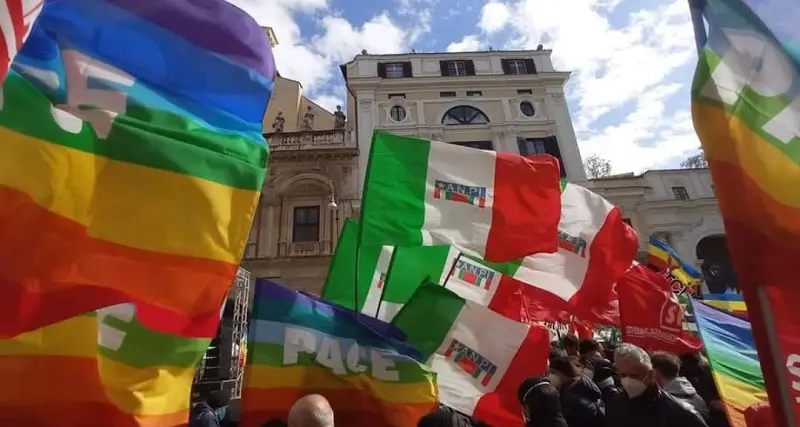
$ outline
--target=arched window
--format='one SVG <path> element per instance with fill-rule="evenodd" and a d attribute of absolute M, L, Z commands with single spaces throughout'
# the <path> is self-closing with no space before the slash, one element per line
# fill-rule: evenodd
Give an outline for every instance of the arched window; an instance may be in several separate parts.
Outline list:
<path fill-rule="evenodd" d="M 471 106 L 458 106 L 452 108 L 446 112 L 442 119 L 442 124 L 449 125 L 487 124 L 489 123 L 488 117 L 480 110 Z"/>

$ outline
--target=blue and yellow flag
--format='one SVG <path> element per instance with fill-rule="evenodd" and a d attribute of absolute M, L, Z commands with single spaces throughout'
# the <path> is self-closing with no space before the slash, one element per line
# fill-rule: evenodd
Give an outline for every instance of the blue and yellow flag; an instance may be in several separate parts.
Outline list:
<path fill-rule="evenodd" d="M 698 287 L 702 279 L 702 274 L 689 264 L 681 260 L 676 253 L 666 242 L 651 236 L 649 240 L 648 251 L 648 264 L 654 267 L 660 271 L 669 271 L 676 280 L 681 283 L 685 291 L 690 294 L 697 295 Z"/>

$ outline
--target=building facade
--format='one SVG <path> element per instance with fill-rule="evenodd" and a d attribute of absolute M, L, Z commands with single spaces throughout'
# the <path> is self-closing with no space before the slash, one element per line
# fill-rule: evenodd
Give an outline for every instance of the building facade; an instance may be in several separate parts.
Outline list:
<path fill-rule="evenodd" d="M 365 52 L 341 67 L 348 89 L 348 115 L 354 118 L 354 135 L 361 155 L 358 162 L 359 189 L 363 183 L 373 130 L 379 129 L 483 149 L 526 154 L 549 153 L 561 159 L 563 174 L 574 182 L 583 182 L 586 178 L 573 127 L 565 99 L 564 87 L 571 73 L 554 70 L 550 51 L 541 48 L 534 51 L 495 51 L 452 53 L 418 53 L 387 55 L 371 55 Z"/>
<path fill-rule="evenodd" d="M 692 264 L 704 274 L 709 292 L 723 292 L 728 288 L 737 288 L 727 249 L 723 221 L 719 212 L 710 171 L 706 169 L 650 170 L 640 175 L 627 174 L 592 180 L 589 185 L 591 189 L 621 208 L 625 217 L 636 230 L 640 239 L 639 260 L 645 260 L 649 236 L 655 236 L 667 242 L 685 262 Z"/>
<path fill-rule="evenodd" d="M 331 256 L 336 246 L 340 227 L 344 219 L 353 215 L 353 200 L 358 197 L 356 169 L 358 150 L 348 128 L 345 114 L 341 111 L 331 113 L 303 96 L 301 83 L 278 76 L 264 121 L 264 130 L 270 149 L 268 174 L 245 251 L 242 265 L 256 278 L 269 278 L 297 289 L 318 293 L 327 274 Z"/>

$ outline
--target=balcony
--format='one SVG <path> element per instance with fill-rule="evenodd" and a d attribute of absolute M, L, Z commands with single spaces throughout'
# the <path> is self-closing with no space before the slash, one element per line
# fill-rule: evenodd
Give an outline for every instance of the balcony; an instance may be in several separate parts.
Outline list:
<path fill-rule="evenodd" d="M 344 158 L 358 155 L 358 149 L 349 130 L 343 129 L 328 130 L 272 133 L 264 134 L 268 141 L 272 158 L 292 159 L 297 158 Z"/>

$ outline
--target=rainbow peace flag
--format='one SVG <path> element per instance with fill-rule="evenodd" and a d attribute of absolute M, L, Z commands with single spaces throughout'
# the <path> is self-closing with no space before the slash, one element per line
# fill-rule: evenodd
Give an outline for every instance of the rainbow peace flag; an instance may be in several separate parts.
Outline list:
<path fill-rule="evenodd" d="M 67 320 L 8 339 L 0 340 L 0 425 L 51 427 L 169 427 L 185 425 L 188 418 L 192 382 L 196 367 L 209 344 L 209 339 L 187 338 L 155 332 L 138 322 L 133 304 L 121 304 Z"/>
<path fill-rule="evenodd" d="M 145 302 L 184 320 L 169 323 L 143 315 L 139 321 L 159 330 L 191 336 L 214 336 L 220 305 L 237 271 L 266 172 L 268 150 L 261 133 L 262 119 L 272 90 L 275 68 L 267 36 L 252 18 L 224 0 L 47 0 L 3 87 L 0 114 L 0 219 L 0 336 L 10 336 L 106 306 L 126 302 Z"/>
<path fill-rule="evenodd" d="M 699 283 L 703 275 L 692 266 L 682 261 L 677 254 L 666 242 L 652 236 L 649 238 L 648 251 L 648 256 L 647 263 L 660 271 L 670 271 L 673 277 L 679 281 L 685 288 L 689 288 L 691 294 L 697 294 Z"/>
<path fill-rule="evenodd" d="M 248 357 L 241 403 L 241 426 L 256 427 L 273 418 L 285 419 L 289 409 L 298 398 L 315 392 L 323 395 L 332 403 L 337 425 L 381 427 L 413 427 L 421 417 L 435 408 L 437 399 L 436 375 L 418 360 L 419 353 L 396 340 L 380 334 L 361 321 L 366 316 L 301 294 L 264 280 L 259 280 L 256 285 L 250 329 Z"/>
<path fill-rule="evenodd" d="M 726 406 L 728 416 L 732 427 L 747 427 L 744 418 L 744 411 L 749 407 L 760 402 L 767 402 L 767 396 L 763 376 L 750 325 L 748 321 L 716 309 L 696 300 L 692 300 L 694 315 L 710 361 L 714 377 L 721 397 Z"/>

